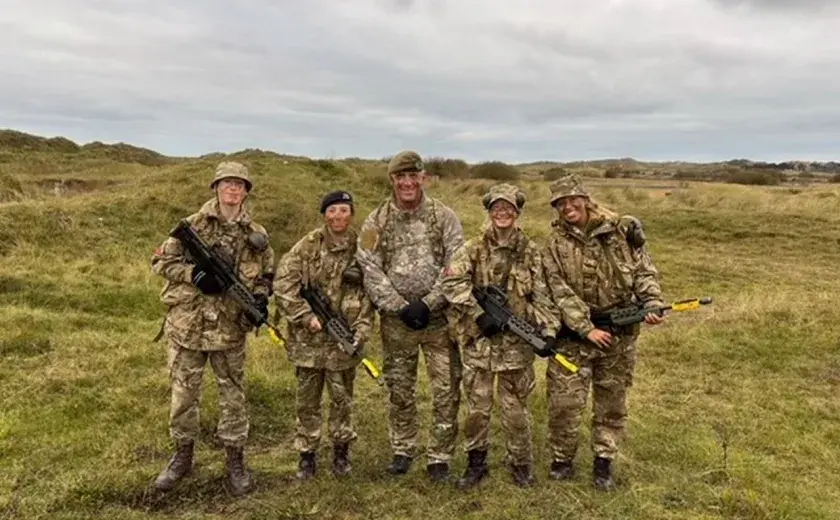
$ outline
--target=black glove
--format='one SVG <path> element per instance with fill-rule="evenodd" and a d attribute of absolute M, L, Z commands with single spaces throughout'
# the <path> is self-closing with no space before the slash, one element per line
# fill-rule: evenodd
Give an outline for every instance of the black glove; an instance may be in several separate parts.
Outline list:
<path fill-rule="evenodd" d="M 192 283 L 196 286 L 205 294 L 211 295 L 218 294 L 224 291 L 222 284 L 217 277 L 205 271 L 197 265 L 192 267 L 191 278 Z"/>
<path fill-rule="evenodd" d="M 415 330 L 420 330 L 425 328 L 429 324 L 430 310 L 426 304 L 421 300 L 415 300 L 406 305 L 400 312 L 400 318 L 407 326 Z"/>
<path fill-rule="evenodd" d="M 490 315 L 486 313 L 483 313 L 475 319 L 475 322 L 484 337 L 490 338 L 501 332 L 501 323 Z"/>
<path fill-rule="evenodd" d="M 556 338 L 549 336 L 544 336 L 543 339 L 545 342 L 545 347 L 542 349 L 535 349 L 535 353 L 539 356 L 544 358 L 553 356 L 556 352 L 556 348 L 557 342 Z"/>
<path fill-rule="evenodd" d="M 257 308 L 259 312 L 262 316 L 268 317 L 268 297 L 261 293 L 259 294 L 254 294 L 255 303 Z M 246 314 L 250 323 L 256 327 L 260 325 L 260 322 L 256 322 L 257 318 L 252 318 L 250 314 Z"/>

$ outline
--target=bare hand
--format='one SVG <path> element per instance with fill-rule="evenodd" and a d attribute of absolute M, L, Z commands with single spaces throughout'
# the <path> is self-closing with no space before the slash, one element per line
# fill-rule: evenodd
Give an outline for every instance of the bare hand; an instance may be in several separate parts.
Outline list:
<path fill-rule="evenodd" d="M 652 325 L 656 325 L 662 323 L 665 319 L 664 315 L 660 315 L 654 311 L 650 313 L 646 314 L 644 320 L 646 324 Z"/>
<path fill-rule="evenodd" d="M 611 345 L 612 337 L 610 333 L 599 329 L 595 328 L 587 334 L 587 339 L 597 345 L 603 349 L 607 348 Z"/>
<path fill-rule="evenodd" d="M 320 322 L 318 318 L 316 317 L 312 317 L 308 323 L 308 327 L 311 332 L 316 332 L 321 331 L 322 327 Z"/>

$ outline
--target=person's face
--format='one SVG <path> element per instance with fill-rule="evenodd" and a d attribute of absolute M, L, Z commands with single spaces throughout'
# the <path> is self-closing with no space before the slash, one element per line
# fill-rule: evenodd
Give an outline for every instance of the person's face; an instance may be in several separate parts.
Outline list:
<path fill-rule="evenodd" d="M 490 206 L 490 216 L 493 226 L 497 229 L 508 229 L 513 226 L 517 218 L 518 214 L 514 205 L 505 200 L 498 200 Z"/>
<path fill-rule="evenodd" d="M 353 211 L 351 205 L 344 203 L 337 203 L 329 206 L 325 211 L 324 220 L 328 228 L 335 234 L 342 234 L 347 230 L 351 223 L 353 218 Z"/>
<path fill-rule="evenodd" d="M 419 201 L 422 195 L 422 188 L 426 178 L 425 171 L 419 172 L 401 172 L 390 175 L 391 181 L 397 200 L 403 203 L 410 204 Z"/>
<path fill-rule="evenodd" d="M 585 224 L 588 218 L 588 212 L 586 206 L 586 197 L 580 196 L 572 196 L 559 199 L 555 204 L 556 209 L 561 217 L 570 224 L 577 226 Z"/>
<path fill-rule="evenodd" d="M 221 180 L 217 185 L 217 192 L 220 203 L 227 206 L 237 206 L 241 204 L 247 193 L 246 188 L 246 184 L 243 180 L 235 178 L 227 178 Z"/>

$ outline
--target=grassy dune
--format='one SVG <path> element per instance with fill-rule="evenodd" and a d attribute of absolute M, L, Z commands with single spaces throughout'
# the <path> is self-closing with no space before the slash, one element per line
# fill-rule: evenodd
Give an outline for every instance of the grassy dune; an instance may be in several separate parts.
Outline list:
<path fill-rule="evenodd" d="M 355 420 L 360 438 L 352 449 L 353 478 L 338 482 L 328 474 L 329 443 L 323 444 L 317 480 L 302 485 L 293 480 L 298 456 L 292 451 L 294 386 L 292 366 L 264 333 L 250 341 L 247 382 L 252 429 L 248 455 L 259 489 L 242 499 L 233 499 L 223 490 L 223 452 L 212 436 L 218 415 L 215 382 L 206 374 L 196 472 L 167 497 L 149 490 L 149 485 L 168 458 L 168 388 L 164 344 L 152 342 L 164 310 L 157 297 L 163 281 L 149 273 L 150 255 L 179 218 L 195 210 L 210 195 L 207 186 L 218 157 L 144 165 L 87 155 L 36 152 L 3 155 L 0 168 L 0 518 L 429 518 L 840 519 L 840 379 L 837 253 L 840 242 L 840 187 L 833 185 L 801 189 L 682 183 L 672 188 L 591 181 L 597 199 L 643 219 L 668 300 L 710 294 L 716 303 L 691 313 L 672 315 L 665 325 L 643 331 L 636 381 L 631 394 L 630 430 L 617 465 L 618 492 L 600 495 L 591 488 L 587 427 L 583 435 L 576 482 L 559 484 L 547 480 L 544 360 L 537 361 L 539 381 L 532 401 L 538 485 L 529 491 L 516 488 L 501 465 L 503 450 L 498 418 L 494 416 L 490 478 L 469 494 L 428 483 L 420 463 L 403 479 L 388 478 L 383 471 L 390 458 L 387 441 L 386 394 L 359 371 Z M 252 205 L 279 255 L 319 222 L 318 199 L 328 189 L 347 188 L 357 195 L 360 219 L 389 191 L 383 163 L 311 161 L 251 151 L 241 157 L 252 169 L 256 185 Z M 470 236 L 485 219 L 479 201 L 491 180 L 432 181 L 429 191 L 457 209 Z M 548 185 L 526 179 L 525 229 L 540 241 L 549 233 Z M 431 397 L 422 365 L 419 392 L 424 441 Z M 466 458 L 459 448 L 454 470 L 462 472 Z M 379 344 L 372 344 L 371 357 L 381 364 Z"/>

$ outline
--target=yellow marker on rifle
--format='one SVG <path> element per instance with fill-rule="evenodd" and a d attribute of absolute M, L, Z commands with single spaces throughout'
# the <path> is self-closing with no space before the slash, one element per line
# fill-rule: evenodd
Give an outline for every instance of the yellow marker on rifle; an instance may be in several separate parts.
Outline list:
<path fill-rule="evenodd" d="M 266 324 L 268 328 L 268 333 L 274 342 L 283 347 L 285 347 L 286 343 L 284 337 L 283 339 L 278 330 L 274 327 L 270 325 Z"/>
<path fill-rule="evenodd" d="M 371 377 L 375 380 L 377 384 L 381 386 L 383 384 L 383 380 L 381 378 L 381 373 L 371 361 L 366 358 L 362 358 L 362 363 L 365 368 Z"/>
<path fill-rule="evenodd" d="M 557 353 L 554 355 L 554 359 L 571 372 L 576 373 L 579 371 L 579 367 L 571 362 L 570 360 L 561 354 Z"/>

